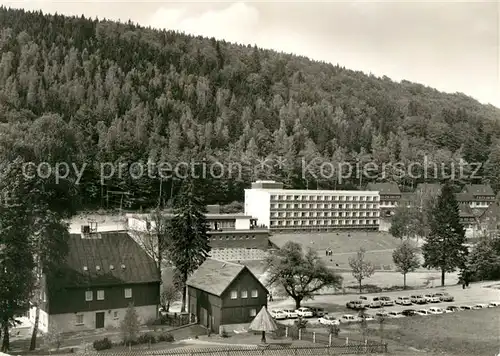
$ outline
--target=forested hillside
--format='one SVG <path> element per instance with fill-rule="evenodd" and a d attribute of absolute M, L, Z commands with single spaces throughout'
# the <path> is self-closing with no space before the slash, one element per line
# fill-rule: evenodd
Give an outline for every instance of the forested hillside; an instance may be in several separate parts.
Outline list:
<path fill-rule="evenodd" d="M 318 156 L 316 170 L 322 160 L 330 162 L 421 162 L 424 158 L 449 165 L 462 159 L 468 162 L 488 162 L 482 169 L 483 180 L 491 181 L 498 190 L 500 177 L 500 110 L 480 103 L 462 94 L 445 94 L 419 84 L 407 82 L 399 83 L 301 57 L 171 32 L 141 28 L 135 25 L 50 15 L 0 8 L 0 120 L 2 124 L 0 152 L 3 161 L 12 160 L 18 155 L 30 156 L 27 145 L 43 153 L 46 145 L 57 148 L 58 156 L 79 165 L 87 163 L 84 176 L 77 188 L 85 206 L 107 206 L 107 190 L 130 192 L 125 205 L 148 207 L 167 200 L 177 191 L 180 182 L 167 179 L 160 185 L 160 178 L 152 176 L 134 180 L 128 174 L 115 175 L 101 186 L 99 167 L 100 162 L 177 162 L 191 160 L 220 161 L 235 169 L 231 162 L 241 163 L 243 168 L 241 180 L 226 172 L 222 179 L 206 179 L 207 203 L 242 200 L 243 191 L 254 178 L 276 178 L 295 188 L 354 188 L 367 183 L 368 179 L 356 177 L 339 182 L 332 178 L 302 177 L 302 157 L 309 161 Z M 276 159 L 283 156 L 284 165 L 261 171 L 251 169 L 262 158 Z M 410 189 L 423 178 L 380 177 L 376 179 L 396 180 Z M 52 152 L 49 162 L 56 162 Z"/>

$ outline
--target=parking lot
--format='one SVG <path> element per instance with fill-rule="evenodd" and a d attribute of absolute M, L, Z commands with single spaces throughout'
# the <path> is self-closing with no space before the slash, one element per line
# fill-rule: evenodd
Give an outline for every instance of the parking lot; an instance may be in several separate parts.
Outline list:
<path fill-rule="evenodd" d="M 416 290 L 392 292 L 373 294 L 361 294 L 368 297 L 379 296 L 377 297 L 386 296 L 395 301 L 398 297 L 439 293 L 445 292 L 454 297 L 454 302 L 445 302 L 421 304 L 387 306 L 380 308 L 369 308 L 365 309 L 366 313 L 373 316 L 382 311 L 388 313 L 394 311 L 402 311 L 406 309 L 412 309 L 416 310 L 437 307 L 444 310 L 449 306 L 468 306 L 472 307 L 478 304 L 488 304 L 491 302 L 500 302 L 500 290 L 485 287 L 491 283 L 482 283 L 472 284 L 468 289 L 464 289 L 460 286 L 452 286 L 441 288 L 435 288 Z M 345 314 L 357 315 L 359 311 L 345 308 L 346 303 L 352 300 L 359 300 L 360 295 L 353 294 L 351 295 L 333 295 L 329 296 L 325 295 L 318 296 L 313 300 L 309 300 L 303 303 L 302 306 L 316 306 L 323 307 L 328 313 L 328 314 L 340 319 Z M 270 302 L 269 307 L 271 310 L 287 308 L 293 308 L 294 304 L 292 300 L 287 300 L 276 302 Z M 289 319 L 282 322 L 290 324 L 294 321 Z M 307 318 L 316 321 L 317 317 Z M 460 312 L 474 312 L 474 310 L 470 310 Z"/>

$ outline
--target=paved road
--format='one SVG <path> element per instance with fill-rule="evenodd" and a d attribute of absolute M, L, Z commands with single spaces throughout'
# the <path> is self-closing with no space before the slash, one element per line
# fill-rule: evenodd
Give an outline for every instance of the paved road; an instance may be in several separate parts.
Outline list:
<path fill-rule="evenodd" d="M 400 291 L 396 292 L 386 292 L 375 294 L 363 294 L 367 296 L 374 295 L 379 295 L 388 296 L 394 300 L 399 296 L 408 296 L 416 294 L 420 294 L 435 293 L 445 291 L 455 298 L 455 302 L 445 302 L 420 305 L 404 306 L 396 305 L 392 307 L 383 307 L 384 311 L 400 311 L 406 309 L 427 309 L 431 307 L 436 307 L 445 308 L 451 305 L 461 306 L 462 305 L 468 305 L 472 306 L 479 303 L 488 303 L 493 301 L 500 302 L 500 289 L 490 288 L 485 287 L 494 284 L 493 282 L 486 282 L 473 284 L 467 289 L 462 289 L 462 286 L 450 286 L 407 291 L 407 292 Z M 349 301 L 358 299 L 360 295 L 320 295 L 311 300 L 307 301 L 303 303 L 304 306 L 320 304 L 337 304 L 343 306 Z M 270 310 L 288 307 L 293 309 L 295 305 L 292 299 L 288 299 L 268 303 Z M 331 315 L 338 317 L 348 313 L 337 312 L 332 312 Z M 377 313 L 380 309 L 369 309 L 366 313 L 373 314 Z M 358 311 L 350 311 L 349 313 L 356 315 Z"/>

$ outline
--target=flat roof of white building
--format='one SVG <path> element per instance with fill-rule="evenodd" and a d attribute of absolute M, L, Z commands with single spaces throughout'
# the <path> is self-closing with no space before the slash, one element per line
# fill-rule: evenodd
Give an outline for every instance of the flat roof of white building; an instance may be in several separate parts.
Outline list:
<path fill-rule="evenodd" d="M 245 189 L 245 191 L 253 191 L 251 190 L 266 191 L 271 193 L 282 194 L 299 194 L 320 195 L 332 195 L 336 194 L 361 195 L 379 195 L 379 191 L 367 191 L 345 190 L 306 190 L 284 189 L 260 188 L 254 188 L 250 189 Z"/>
<path fill-rule="evenodd" d="M 239 214 L 218 214 L 208 213 L 204 215 L 208 219 L 219 219 L 223 220 L 228 219 L 228 220 L 237 219 L 253 219 L 253 217 L 249 215 Z M 143 213 L 127 213 L 126 216 L 128 218 L 147 219 L 146 218 L 151 216 L 153 214 Z M 163 216 L 168 217 L 173 217 L 175 214 L 171 212 L 167 213 L 162 213 Z"/>

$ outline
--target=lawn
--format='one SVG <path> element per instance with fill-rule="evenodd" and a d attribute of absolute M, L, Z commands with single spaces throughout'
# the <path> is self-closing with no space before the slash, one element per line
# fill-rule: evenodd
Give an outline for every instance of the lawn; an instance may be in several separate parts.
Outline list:
<path fill-rule="evenodd" d="M 495 355 L 499 352 L 500 342 L 499 326 L 500 322 L 500 308 L 489 308 L 487 309 L 461 312 L 450 314 L 436 315 L 428 317 L 412 317 L 396 320 L 388 320 L 384 332 L 384 336 L 391 344 L 395 343 L 405 348 L 411 348 L 450 355 L 474 355 L 478 356 Z M 380 332 L 376 323 L 370 333 L 376 337 L 380 337 Z"/>
<path fill-rule="evenodd" d="M 286 242 L 291 241 L 299 243 L 305 248 L 310 247 L 318 251 L 324 252 L 329 247 L 336 253 L 347 253 L 356 251 L 363 247 L 366 251 L 378 250 L 393 249 L 398 245 L 398 240 L 388 233 L 382 232 L 350 232 L 304 233 L 299 233 L 281 234 L 275 233 L 270 238 L 271 242 L 281 248 Z"/>
<path fill-rule="evenodd" d="M 378 270 L 389 270 L 393 269 L 392 254 L 392 250 L 397 247 L 399 240 L 387 233 L 383 232 L 334 232 L 320 233 L 302 233 L 280 234 L 273 234 L 270 238 L 271 242 L 280 248 L 288 241 L 299 243 L 305 248 L 309 247 L 317 251 L 327 264 L 342 269 L 350 269 L 348 263 L 349 258 L 355 255 L 358 250 L 362 247 L 366 250 L 366 259 L 372 262 Z M 333 256 L 326 256 L 325 252 L 327 248 L 331 248 L 333 252 Z"/>

